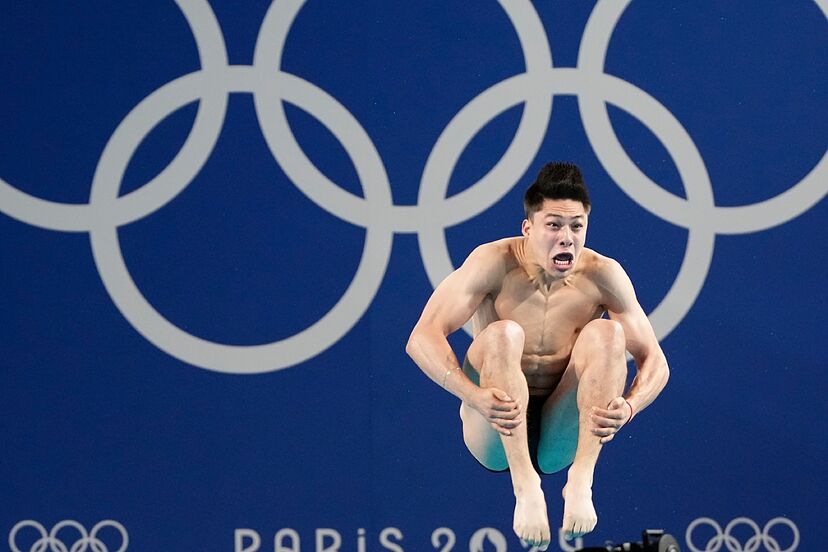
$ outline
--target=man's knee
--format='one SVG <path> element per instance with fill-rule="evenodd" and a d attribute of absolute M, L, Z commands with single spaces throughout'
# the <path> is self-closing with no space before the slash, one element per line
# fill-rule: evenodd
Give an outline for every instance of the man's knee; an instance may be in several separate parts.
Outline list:
<path fill-rule="evenodd" d="M 582 331 L 579 340 L 583 340 L 589 343 L 591 349 L 596 349 L 604 351 L 612 355 L 623 355 L 625 351 L 626 340 L 623 328 L 620 323 L 612 320 L 604 319 L 596 319 L 587 324 Z"/>
<path fill-rule="evenodd" d="M 499 320 L 491 323 L 475 338 L 467 353 L 467 358 L 476 371 L 481 374 L 486 368 L 491 369 L 495 367 L 510 367 L 510 360 L 519 359 L 523 349 L 525 335 L 522 327 L 514 321 L 508 320 Z"/>
<path fill-rule="evenodd" d="M 486 339 L 488 344 L 492 346 L 494 350 L 515 349 L 522 351 L 524 343 L 525 335 L 523 328 L 515 322 L 510 320 L 498 320 L 490 324 L 486 329 Z"/>

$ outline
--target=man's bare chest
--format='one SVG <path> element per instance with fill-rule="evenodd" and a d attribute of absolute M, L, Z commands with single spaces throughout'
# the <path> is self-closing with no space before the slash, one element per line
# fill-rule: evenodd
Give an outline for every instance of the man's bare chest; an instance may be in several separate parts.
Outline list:
<path fill-rule="evenodd" d="M 596 287 L 583 279 L 575 282 L 559 282 L 548 290 L 541 289 L 521 270 L 509 273 L 494 300 L 494 308 L 498 318 L 516 321 L 523 328 L 525 336 L 525 355 L 546 357 L 568 355 L 579 332 L 590 321 L 600 316 L 604 309 L 601 303 L 601 297 Z"/>

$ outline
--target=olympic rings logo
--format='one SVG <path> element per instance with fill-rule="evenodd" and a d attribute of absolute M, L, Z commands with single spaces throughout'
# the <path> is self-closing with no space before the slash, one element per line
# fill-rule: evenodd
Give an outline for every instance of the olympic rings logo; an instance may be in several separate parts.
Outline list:
<path fill-rule="evenodd" d="M 72 520 L 65 520 L 57 523 L 48 534 L 43 525 L 33 520 L 25 520 L 17 523 L 10 532 L 8 540 L 11 552 L 23 552 L 17 545 L 17 536 L 20 530 L 26 527 L 33 527 L 41 536 L 31 546 L 27 552 L 84 552 L 89 548 L 94 552 L 110 552 L 105 543 L 97 537 L 98 532 L 105 527 L 112 527 L 120 533 L 121 546 L 112 552 L 123 552 L 127 549 L 129 542 L 128 534 L 123 525 L 113 520 L 104 520 L 97 523 L 88 534 L 86 530 L 79 522 Z M 58 537 L 58 533 L 68 527 L 75 529 L 80 535 L 77 539 L 69 544 Z"/>
<path fill-rule="evenodd" d="M 761 545 L 769 552 L 792 552 L 796 550 L 799 544 L 800 536 L 797 526 L 790 520 L 784 517 L 778 517 L 770 520 L 761 531 L 759 527 L 752 519 L 744 517 L 735 518 L 723 529 L 714 519 L 702 517 L 695 520 L 688 526 L 685 538 L 687 545 L 691 552 L 718 552 L 724 546 L 730 552 L 758 552 Z M 710 538 L 704 548 L 697 548 L 691 536 L 697 527 L 704 524 L 711 526 L 715 532 L 714 536 Z M 778 540 L 770 535 L 770 530 L 777 525 L 786 525 L 792 533 L 792 541 L 789 547 L 782 549 Z M 746 525 L 755 533 L 743 544 L 732 535 L 732 530 L 739 525 Z"/>
<path fill-rule="evenodd" d="M 614 29 L 631 0 L 599 0 L 591 14 L 582 37 L 576 68 L 554 68 L 547 35 L 530 0 L 498 0 L 518 35 L 526 71 L 495 84 L 470 101 L 449 122 L 436 141 L 421 176 L 417 206 L 394 205 L 386 169 L 370 137 L 353 115 L 331 95 L 300 77 L 281 71 L 281 58 L 289 31 L 305 0 L 274 1 L 265 16 L 257 38 L 252 65 L 230 65 L 219 24 L 207 0 L 176 0 L 195 38 L 202 69 L 173 80 L 146 97 L 122 120 L 103 150 L 94 175 L 88 204 L 65 204 L 32 197 L 0 179 L 0 210 L 25 223 L 56 231 L 89 232 L 94 259 L 107 292 L 121 313 L 145 338 L 170 355 L 195 366 L 227 373 L 260 373 L 290 367 L 314 357 L 341 339 L 368 310 L 386 274 L 394 233 L 417 233 L 425 269 L 434 287 L 454 269 L 445 239 L 445 229 L 479 215 L 503 197 L 532 163 L 546 134 L 555 95 L 576 95 L 587 136 L 602 166 L 623 191 L 650 213 L 688 230 L 685 256 L 672 287 L 649 316 L 658 338 L 664 338 L 679 324 L 695 302 L 707 276 L 717 234 L 743 234 L 767 229 L 791 220 L 811 208 L 828 193 L 828 151 L 801 181 L 776 197 L 748 206 L 716 207 L 711 184 L 702 155 L 682 125 L 665 106 L 635 85 L 604 72 L 604 61 Z M 292 336 L 262 346 L 235 346 L 209 341 L 188 333 L 163 317 L 145 298 L 129 274 L 119 243 L 117 229 L 156 212 L 185 189 L 204 165 L 219 137 L 231 93 L 252 93 L 259 123 L 271 153 L 291 181 L 311 200 L 343 221 L 367 229 L 362 259 L 344 295 L 318 322 Z M 193 101 L 200 103 L 190 135 L 169 164 L 145 186 L 119 197 L 119 192 L 126 167 L 141 141 L 168 116 Z M 304 153 L 293 134 L 283 109 L 287 101 L 318 119 L 341 143 L 357 171 L 365 198 L 352 194 L 328 179 Z M 608 102 L 634 116 L 659 139 L 673 159 L 685 188 L 686 199 L 668 192 L 646 176 L 626 154 L 612 126 L 607 111 Z M 473 186 L 448 198 L 447 186 L 459 158 L 476 134 L 501 112 L 523 103 L 522 119 L 509 147 L 491 170 Z M 827 17 L 828 0 L 814 0 Z"/>

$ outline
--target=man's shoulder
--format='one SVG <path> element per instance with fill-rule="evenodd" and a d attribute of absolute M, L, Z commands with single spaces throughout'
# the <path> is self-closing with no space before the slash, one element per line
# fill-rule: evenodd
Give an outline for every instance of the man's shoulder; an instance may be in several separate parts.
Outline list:
<path fill-rule="evenodd" d="M 584 271 L 590 279 L 603 286 L 611 283 L 617 278 L 625 273 L 619 262 L 612 258 L 585 247 L 582 253 L 584 267 Z"/>
<path fill-rule="evenodd" d="M 481 244 L 474 249 L 469 257 L 475 256 L 493 262 L 507 262 L 510 260 L 516 260 L 518 250 L 523 241 L 522 237 L 509 237 Z"/>
<path fill-rule="evenodd" d="M 633 292 L 629 278 L 620 263 L 612 258 L 585 248 L 583 253 L 584 257 L 585 272 L 590 280 L 597 286 L 606 302 L 619 304 L 620 298 L 629 296 Z"/>
<path fill-rule="evenodd" d="M 523 237 L 510 237 L 482 244 L 476 247 L 467 258 L 466 263 L 473 265 L 476 269 L 503 275 L 518 266 L 519 262 L 519 256 L 522 249 Z"/>

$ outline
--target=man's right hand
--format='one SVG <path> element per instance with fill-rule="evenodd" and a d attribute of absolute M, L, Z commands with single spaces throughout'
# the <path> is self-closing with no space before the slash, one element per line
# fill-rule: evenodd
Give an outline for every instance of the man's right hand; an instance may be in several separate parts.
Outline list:
<path fill-rule="evenodd" d="M 519 416 L 521 412 L 521 406 L 509 396 L 506 392 L 496 388 L 478 388 L 470 402 L 472 407 L 483 415 L 484 417 L 496 431 L 504 435 L 511 435 L 511 430 L 521 423 Z"/>

